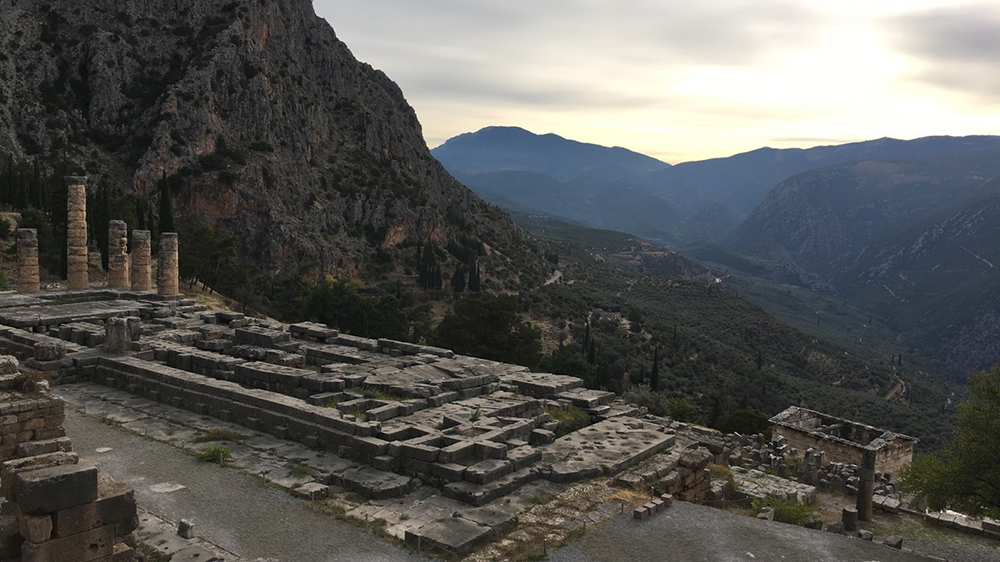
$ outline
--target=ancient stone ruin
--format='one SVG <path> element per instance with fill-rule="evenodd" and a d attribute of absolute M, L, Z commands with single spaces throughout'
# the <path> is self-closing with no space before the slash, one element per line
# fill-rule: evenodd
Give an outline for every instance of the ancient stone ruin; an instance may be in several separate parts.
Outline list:
<path fill-rule="evenodd" d="M 107 286 L 111 288 L 126 288 L 130 286 L 129 278 L 130 274 L 127 236 L 128 232 L 126 222 L 119 220 L 113 220 L 109 222 L 108 243 L 108 263 Z"/>
<path fill-rule="evenodd" d="M 734 466 L 735 492 L 754 497 L 777 494 L 812 503 L 823 471 L 846 469 L 861 450 L 891 469 L 912 449 L 913 439 L 793 407 L 775 418 L 777 437 L 767 444 L 761 436 L 720 435 L 713 431 L 649 415 L 608 392 L 585 389 L 576 377 L 532 372 L 523 367 L 455 354 L 449 350 L 385 339 L 361 338 L 310 322 L 290 324 L 251 319 L 240 313 L 211 311 L 179 294 L 177 235 L 161 234 L 156 292 L 151 291 L 149 231 L 133 231 L 132 254 L 126 253 L 127 225 L 115 220 L 109 229 L 110 249 L 108 288 L 73 287 L 69 290 L 38 292 L 36 247 L 31 232 L 19 233 L 19 294 L 0 294 L 0 350 L 22 360 L 22 370 L 39 373 L 54 384 L 89 382 L 323 450 L 333 468 L 293 491 L 302 498 L 323 498 L 332 484 L 357 492 L 372 500 L 402 499 L 431 487 L 438 505 L 395 527 L 395 535 L 413 544 L 461 555 L 518 526 L 518 503 L 508 507 L 503 501 L 536 481 L 563 484 L 604 478 L 615 487 L 649 495 L 650 501 L 633 515 L 642 520 L 666 509 L 672 499 L 695 502 L 720 499 L 727 493 L 711 478 L 709 463 Z M 35 406 L 40 422 L 17 415 L 0 452 L 26 458 L 46 457 L 21 473 L 0 471 L 0 485 L 21 514 L 6 526 L 8 553 L 19 547 L 22 560 L 52 560 L 50 553 L 93 547 L 111 556 L 121 535 L 131 531 L 135 507 L 128 492 L 101 484 L 93 467 L 82 467 L 61 434 L 61 402 L 46 398 Z M 803 482 L 790 482 L 787 459 L 801 452 L 806 460 L 795 469 Z M 85 209 L 72 203 L 76 189 L 71 190 L 71 221 L 86 223 Z M 103 500 L 115 506 L 115 517 L 91 516 Z M 869 480 L 886 492 L 885 468 Z M 21 404 L 16 397 L 0 402 L 0 415 L 9 404 Z M 81 255 L 76 237 L 70 246 L 70 256 Z M 866 474 L 859 460 L 853 466 L 860 478 Z M 585 426 L 571 425 L 582 416 Z"/>
<path fill-rule="evenodd" d="M 1 356 L 0 362 L 0 497 L 0 559 L 27 562 L 82 562 L 94 560 L 131 560 L 132 549 L 122 541 L 138 526 L 136 504 L 131 489 L 101 477 L 97 468 L 81 462 L 63 428 L 64 408 L 62 400 L 49 394 L 45 383 L 18 373 L 18 360 L 9 356 Z"/>
<path fill-rule="evenodd" d="M 72 176 L 67 178 L 68 184 L 67 248 L 67 287 L 72 290 L 83 290 L 89 287 L 88 243 L 86 209 L 86 177 Z"/>
<path fill-rule="evenodd" d="M 24 293 L 37 293 L 40 289 L 37 229 L 17 229 L 17 258 L 18 270 L 17 291 Z"/>
<path fill-rule="evenodd" d="M 151 232 L 147 230 L 134 230 L 132 233 L 132 249 L 130 257 L 131 267 L 131 289 L 134 291 L 148 291 L 152 289 L 151 268 Z"/>
<path fill-rule="evenodd" d="M 775 434 L 785 438 L 788 447 L 796 449 L 802 457 L 809 449 L 826 451 L 826 461 L 861 465 L 866 450 L 874 452 L 875 458 L 873 470 L 885 473 L 896 473 L 911 462 L 917 438 L 866 425 L 803 408 L 793 406 L 769 419 L 775 425 Z"/>
<path fill-rule="evenodd" d="M 160 233 L 159 246 L 159 255 L 157 281 L 158 293 L 161 295 L 176 295 L 179 293 L 178 244 L 178 235 L 175 233 Z"/>
<path fill-rule="evenodd" d="M 151 232 L 144 230 L 133 231 L 133 246 L 131 255 L 128 251 L 128 229 L 125 221 L 113 220 L 109 223 L 109 246 L 107 286 L 114 289 L 126 289 L 130 287 L 134 291 L 152 291 L 151 270 Z M 89 290 L 89 270 L 87 240 L 86 195 L 85 177 L 68 176 L 67 288 L 71 290 Z M 21 293 L 36 293 L 40 290 L 37 231 L 33 229 L 17 229 L 17 291 Z M 158 293 L 162 295 L 177 295 L 179 290 L 178 237 L 176 233 L 161 233 L 158 269 Z"/>

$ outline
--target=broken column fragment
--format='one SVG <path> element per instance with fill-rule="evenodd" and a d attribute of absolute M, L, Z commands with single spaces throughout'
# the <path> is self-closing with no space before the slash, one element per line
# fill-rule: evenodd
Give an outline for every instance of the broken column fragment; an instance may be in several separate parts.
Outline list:
<path fill-rule="evenodd" d="M 105 347 L 107 351 L 119 353 L 129 352 L 132 348 L 132 342 L 139 340 L 142 334 L 141 319 L 138 317 L 116 317 L 108 319 L 105 325 Z"/>
<path fill-rule="evenodd" d="M 129 288 L 129 257 L 127 252 L 128 236 L 126 222 L 119 220 L 113 220 L 109 222 L 108 241 L 108 267 L 107 284 L 109 288 Z"/>
<path fill-rule="evenodd" d="M 86 176 L 68 176 L 66 179 L 68 183 L 67 218 L 67 285 L 70 290 L 81 290 L 89 288 L 86 207 Z"/>
<path fill-rule="evenodd" d="M 158 281 L 158 294 L 163 295 L 176 295 L 179 293 L 178 268 L 178 237 L 177 233 L 162 233 L 160 236 L 158 270 L 157 283 Z"/>
<path fill-rule="evenodd" d="M 132 250 L 130 259 L 131 263 L 131 288 L 135 291 L 148 291 L 152 289 L 151 270 L 151 233 L 147 230 L 136 230 L 132 232 Z"/>
<path fill-rule="evenodd" d="M 38 252 L 37 229 L 17 229 L 17 254 L 18 272 L 17 291 L 23 293 L 38 293 L 40 288 Z"/>

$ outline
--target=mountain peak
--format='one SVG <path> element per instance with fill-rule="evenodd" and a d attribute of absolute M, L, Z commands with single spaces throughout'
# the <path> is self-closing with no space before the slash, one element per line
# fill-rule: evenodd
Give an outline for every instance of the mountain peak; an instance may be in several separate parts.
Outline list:
<path fill-rule="evenodd" d="M 465 133 L 452 138 L 433 150 L 432 154 L 436 157 L 452 172 L 479 173 L 502 171 L 530 171 L 561 179 L 571 179 L 596 170 L 612 170 L 614 175 L 623 176 L 647 173 L 653 171 L 668 168 L 669 164 L 621 147 L 609 147 L 567 139 L 555 133 L 537 134 L 520 127 L 512 126 L 490 126 L 471 133 Z"/>

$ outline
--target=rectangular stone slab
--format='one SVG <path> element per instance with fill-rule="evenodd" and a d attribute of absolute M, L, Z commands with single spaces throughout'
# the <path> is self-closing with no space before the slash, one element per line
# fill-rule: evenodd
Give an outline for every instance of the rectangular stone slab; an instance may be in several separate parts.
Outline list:
<path fill-rule="evenodd" d="M 95 501 L 98 496 L 98 472 L 96 467 L 83 465 L 65 465 L 19 473 L 14 478 L 14 494 L 15 500 L 24 512 L 33 515 L 42 515 L 86 503 Z"/>

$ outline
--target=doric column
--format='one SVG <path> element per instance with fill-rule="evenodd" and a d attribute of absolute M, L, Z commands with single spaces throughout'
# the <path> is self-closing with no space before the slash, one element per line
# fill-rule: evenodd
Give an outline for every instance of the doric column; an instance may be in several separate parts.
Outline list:
<path fill-rule="evenodd" d="M 17 291 L 23 293 L 36 293 L 40 290 L 37 229 L 22 228 L 17 230 L 17 256 L 18 272 Z"/>
<path fill-rule="evenodd" d="M 89 289 L 86 206 L 86 176 L 68 176 L 66 179 L 68 183 L 67 264 L 67 284 L 69 289 L 75 290 Z"/>
<path fill-rule="evenodd" d="M 859 479 L 856 506 L 859 521 L 871 521 L 873 514 L 873 501 L 876 459 L 877 451 L 866 447 L 862 452 L 862 459 L 858 471 L 858 475 Z"/>
<path fill-rule="evenodd" d="M 131 263 L 131 288 L 135 291 L 148 291 L 152 289 L 151 272 L 151 232 L 147 230 L 136 230 L 132 232 L 132 250 L 130 259 Z"/>
<path fill-rule="evenodd" d="M 113 220 L 109 222 L 108 242 L 108 268 L 107 283 L 109 288 L 129 288 L 129 257 L 127 252 L 128 238 L 127 226 L 125 222 L 120 220 Z"/>
<path fill-rule="evenodd" d="M 162 295 L 176 295 L 179 293 L 178 268 L 178 237 L 177 233 L 161 233 L 159 243 L 158 280 L 158 293 Z"/>

